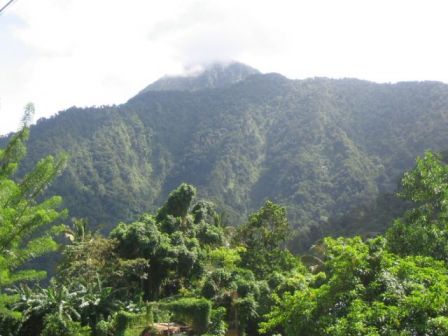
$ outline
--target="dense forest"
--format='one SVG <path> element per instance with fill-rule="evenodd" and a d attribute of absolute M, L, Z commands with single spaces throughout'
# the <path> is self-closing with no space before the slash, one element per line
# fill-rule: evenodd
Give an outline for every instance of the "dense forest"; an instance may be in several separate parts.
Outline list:
<path fill-rule="evenodd" d="M 68 167 L 49 189 L 47 195 L 61 195 L 65 206 L 73 217 L 88 218 L 91 227 L 107 235 L 119 221 L 134 221 L 144 212 L 154 212 L 163 205 L 170 192 L 184 182 L 197 186 L 199 198 L 213 201 L 224 223 L 237 226 L 269 199 L 286 207 L 289 221 L 294 228 L 294 238 L 289 244 L 294 251 L 305 252 L 314 241 L 328 235 L 348 235 L 384 232 L 388 223 L 406 209 L 407 204 L 394 197 L 401 176 L 425 150 L 441 151 L 446 149 L 448 86 L 437 82 L 415 82 L 392 84 L 379 84 L 352 79 L 335 80 L 323 78 L 290 80 L 278 74 L 261 74 L 256 70 L 236 62 L 227 66 L 213 65 L 200 75 L 189 77 L 165 77 L 147 87 L 123 105 L 86 108 L 70 108 L 49 119 L 40 120 L 32 129 L 28 146 L 30 155 L 23 161 L 19 176 L 30 170 L 41 157 L 64 152 L 70 157 Z M 4 137 L 0 142 L 4 147 L 10 137 Z"/>
<path fill-rule="evenodd" d="M 23 128 L 11 138 L 0 154 L 0 335 L 41 335 L 45 336 L 114 335 L 138 336 L 159 335 L 351 335 L 448 335 L 448 168 L 439 155 L 427 152 L 417 160 L 415 166 L 403 175 L 398 196 L 408 202 L 407 210 L 394 220 L 384 234 L 369 238 L 324 238 L 314 243 L 306 254 L 293 254 L 286 246 L 292 235 L 285 208 L 268 200 L 238 227 L 228 226 L 212 202 L 197 198 L 196 187 L 183 183 L 173 190 L 158 211 L 141 213 L 135 221 L 118 223 L 107 236 L 90 228 L 87 219 L 73 219 L 64 225 L 54 225 L 68 216 L 60 196 L 45 197 L 45 190 L 67 167 L 67 155 L 49 156 L 40 159 L 35 167 L 25 173 L 16 174 L 26 153 L 26 143 L 29 133 L 28 122 L 33 108 L 30 104 L 26 109 Z M 30 267 L 29 261 L 57 249 L 62 256 L 49 283 L 39 285 L 38 280 L 45 278 L 45 272 Z M 65 236 L 65 243 L 57 243 L 56 237 Z"/>
<path fill-rule="evenodd" d="M 165 77 L 150 85 L 123 105 L 70 109 L 30 126 L 34 109 L 32 103 L 26 106 L 21 130 L 0 139 L 0 336 L 137 336 L 176 335 L 234 336 L 361 335 L 448 335 L 448 147 L 446 143 L 448 86 L 437 82 L 378 84 L 351 79 L 335 80 L 320 78 L 297 81 L 275 74 L 264 74 L 238 63 L 225 66 L 215 65 L 191 77 Z"/>

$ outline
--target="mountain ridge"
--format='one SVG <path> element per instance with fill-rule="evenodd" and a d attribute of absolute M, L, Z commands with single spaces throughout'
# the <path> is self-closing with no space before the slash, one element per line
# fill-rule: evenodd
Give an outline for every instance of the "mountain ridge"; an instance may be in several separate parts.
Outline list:
<path fill-rule="evenodd" d="M 278 74 L 255 74 L 233 84 L 217 88 L 193 91 L 150 91 L 137 95 L 123 105 L 95 108 L 72 108 L 32 127 L 29 145 L 29 156 L 24 165 L 24 171 L 36 160 L 46 154 L 66 150 L 72 157 L 68 169 L 49 192 L 63 195 L 73 216 L 86 217 L 95 225 L 105 224 L 105 232 L 118 221 L 132 219 L 141 212 L 157 208 L 171 190 L 184 181 L 198 186 L 199 197 L 212 199 L 224 213 L 231 225 L 241 223 L 247 214 L 260 206 L 268 198 L 286 206 L 292 223 L 298 232 L 297 245 L 299 249 L 329 232 L 349 234 L 383 230 L 392 216 L 374 213 L 378 198 L 393 192 L 403 171 L 411 167 L 416 156 L 428 149 L 438 151 L 446 149 L 446 128 L 448 124 L 448 85 L 437 82 L 417 82 L 393 84 L 379 84 L 362 80 L 317 78 L 304 80 L 290 80 Z"/>

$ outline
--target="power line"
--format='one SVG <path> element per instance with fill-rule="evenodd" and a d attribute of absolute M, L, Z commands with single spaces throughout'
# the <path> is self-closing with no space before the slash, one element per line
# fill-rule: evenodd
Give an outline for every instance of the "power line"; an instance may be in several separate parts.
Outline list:
<path fill-rule="evenodd" d="M 16 0 L 11 0 L 7 2 L 0 10 L 0 14 L 10 5 Z"/>

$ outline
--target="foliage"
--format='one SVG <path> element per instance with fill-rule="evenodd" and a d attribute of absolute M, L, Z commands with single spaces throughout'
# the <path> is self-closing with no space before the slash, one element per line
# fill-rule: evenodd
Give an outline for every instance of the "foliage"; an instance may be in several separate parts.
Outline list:
<path fill-rule="evenodd" d="M 138 314 L 130 313 L 123 311 L 119 311 L 115 316 L 114 322 L 115 324 L 115 336 L 139 336 L 141 331 L 146 327 L 148 323 L 146 320 L 145 314 Z"/>
<path fill-rule="evenodd" d="M 401 258 L 385 250 L 385 240 L 381 237 L 364 242 L 358 237 L 353 238 L 325 239 L 327 249 L 324 273 L 315 275 L 306 288 L 292 293 L 288 292 L 277 298 L 277 305 L 267 316 L 267 322 L 262 324 L 262 331 L 274 330 L 283 330 L 286 335 L 304 334 L 309 335 L 414 335 L 431 334 L 435 329 L 439 320 L 441 329 L 446 318 L 447 298 L 445 292 L 448 285 L 448 273 L 444 264 L 428 257 L 416 256 Z"/>
<path fill-rule="evenodd" d="M 263 207 L 257 212 L 250 216 L 248 222 L 239 228 L 237 236 L 237 241 L 245 247 L 245 251 L 242 254 L 242 265 L 247 268 L 251 269 L 257 275 L 264 277 L 273 271 L 285 269 L 289 267 L 291 269 L 298 265 L 294 258 L 285 247 L 287 240 L 291 238 L 291 232 L 284 208 L 269 201 L 267 201 Z"/>
<path fill-rule="evenodd" d="M 241 247 L 232 248 L 226 247 L 221 247 L 211 250 L 208 254 L 209 261 L 213 266 L 214 268 L 221 269 L 235 270 L 241 262 L 241 256 L 240 254 L 245 252 L 245 248 Z"/>
<path fill-rule="evenodd" d="M 50 314 L 45 317 L 44 329 L 42 331 L 41 336 L 81 336 L 85 335 L 86 336 L 91 335 L 90 328 L 86 327 L 82 327 L 78 322 L 74 322 L 70 320 L 66 320 L 62 319 L 56 314 Z"/>
<path fill-rule="evenodd" d="M 391 220 L 401 214 L 386 207 L 391 203 L 389 195 L 395 190 L 397 180 L 404 170 L 410 168 L 415 157 L 427 149 L 445 150 L 447 121 L 443 118 L 448 100 L 448 86 L 442 83 L 426 82 L 379 84 L 350 79 L 336 80 L 321 78 L 293 81 L 276 74 L 267 74 L 248 77 L 224 88 L 188 92 L 164 90 L 141 93 L 120 106 L 106 106 L 87 108 L 71 108 L 50 119 L 42 120 L 33 128 L 28 159 L 24 162 L 23 171 L 28 171 L 40 157 L 63 150 L 70 154 L 71 164 L 49 191 L 63 196 L 65 204 L 73 216 L 87 218 L 96 227 L 103 223 L 102 232 L 108 234 L 117 223 L 134 221 L 142 212 L 157 210 L 172 190 L 183 182 L 198 185 L 200 196 L 212 200 L 226 215 L 231 224 L 242 224 L 248 216 L 268 199 L 287 207 L 290 222 L 297 233 L 291 246 L 296 251 L 305 251 L 316 240 L 328 234 L 345 235 L 384 231 Z"/>
<path fill-rule="evenodd" d="M 208 247 L 222 245 L 224 232 L 221 227 L 214 224 L 215 213 L 211 204 L 200 202 L 192 206 L 195 189 L 190 185 L 182 184 L 170 194 L 166 203 L 158 212 L 157 216 L 146 214 L 142 215 L 138 221 L 128 224 L 121 223 L 112 231 L 110 237 L 117 241 L 117 250 L 119 257 L 128 261 L 135 260 L 147 260 L 147 265 L 143 270 L 145 275 L 140 278 L 144 299 L 154 300 L 169 294 L 174 294 L 178 292 L 200 276 L 203 270 L 202 264 Z M 214 222 L 204 222 L 209 219 Z"/>
<path fill-rule="evenodd" d="M 422 158 L 417 158 L 417 163 L 414 169 L 405 173 L 402 182 L 402 189 L 399 195 L 406 200 L 413 202 L 414 207 L 406 212 L 402 218 L 397 219 L 387 233 L 388 243 L 392 251 L 404 255 L 422 255 L 431 256 L 440 260 L 448 261 L 448 166 L 442 163 L 440 157 L 428 151 Z"/>
<path fill-rule="evenodd" d="M 174 319 L 190 324 L 195 332 L 201 334 L 206 331 L 208 327 L 210 322 L 211 308 L 211 302 L 203 298 L 183 298 L 163 304 L 163 307 L 171 311 L 174 315 Z"/>
<path fill-rule="evenodd" d="M 26 259 L 35 255 L 39 249 L 22 257 L 19 249 L 40 237 L 39 232 L 48 236 L 42 251 L 55 244 L 45 231 L 19 232 L 8 244 L 8 253 L 0 253 L 0 263 L 9 266 L 0 270 L 1 308 L 10 313 L 0 316 L 0 331 L 13 335 L 58 335 L 131 336 L 155 332 L 156 322 L 182 322 L 191 326 L 195 334 L 218 335 L 232 334 L 249 335 L 272 334 L 295 335 L 442 335 L 448 332 L 447 208 L 448 170 L 440 157 L 429 152 L 417 160 L 416 168 L 404 174 L 399 195 L 407 202 L 408 211 L 394 223 L 385 236 L 341 238 L 325 238 L 315 242 L 306 255 L 296 256 L 288 249 L 288 242 L 294 235 L 289 225 L 286 210 L 292 211 L 294 218 L 321 218 L 303 230 L 327 229 L 334 233 L 354 230 L 362 220 L 378 211 L 381 221 L 402 208 L 383 211 L 384 199 L 371 208 L 366 203 L 352 211 L 349 194 L 362 203 L 370 197 L 361 194 L 376 190 L 371 178 L 378 177 L 382 168 L 377 160 L 366 161 L 362 151 L 338 131 L 332 130 L 332 148 L 324 136 L 312 128 L 296 143 L 305 146 L 290 163 L 287 157 L 277 158 L 268 151 L 262 161 L 271 158 L 279 171 L 278 182 L 266 177 L 273 173 L 257 167 L 261 159 L 229 140 L 225 141 L 209 127 L 211 138 L 193 125 L 186 107 L 178 121 L 190 126 L 192 138 L 212 139 L 207 145 L 217 153 L 223 140 L 224 155 L 213 159 L 211 164 L 195 141 L 185 145 L 179 133 L 184 129 L 176 124 L 169 136 L 155 132 L 158 140 L 167 144 L 158 148 L 158 156 L 167 159 L 158 166 L 151 161 L 151 173 L 165 174 L 166 180 L 150 183 L 159 190 L 144 201 L 154 201 L 157 195 L 168 195 L 165 203 L 156 211 L 144 213 L 114 227 L 109 236 L 90 230 L 86 220 L 74 219 L 71 227 L 63 227 L 67 241 L 62 250 L 56 275 L 47 285 L 21 284 L 7 290 L 15 281 L 31 279 L 21 268 Z M 19 183 L 12 181 L 12 174 L 23 153 L 22 143 L 27 132 L 25 128 L 0 155 L 0 200 L 9 198 L 0 212 L 1 221 L 23 205 L 27 211 L 46 204 L 39 209 L 38 226 L 61 216 L 53 203 L 47 204 L 41 198 L 25 198 L 33 189 L 34 178 L 46 178 L 46 172 L 26 174 Z M 213 195 L 210 190 L 222 190 L 221 196 L 212 198 L 227 210 L 239 206 L 242 214 L 248 209 L 239 197 L 267 195 L 263 189 L 281 185 L 301 208 L 283 207 L 268 200 L 238 228 L 224 227 L 228 217 L 224 212 L 219 215 L 213 202 L 196 198 L 196 188 L 185 182 L 168 194 L 165 188 L 180 181 L 185 168 L 197 167 L 192 179 L 199 180 L 204 173 L 210 186 L 205 186 L 205 194 Z M 262 122 L 276 122 L 266 114 L 267 120 L 260 118 L 245 125 L 255 145 L 279 135 L 249 128 Z M 105 172 L 113 185 L 97 189 L 104 195 L 119 189 L 126 197 L 117 166 L 109 165 Z M 117 122 L 110 129 L 117 132 L 117 140 L 134 146 L 120 122 L 123 114 L 118 114 Z M 328 161 L 315 162 L 322 150 L 342 161 L 343 167 L 331 162 L 331 174 L 321 167 L 330 166 Z M 306 179 L 299 183 L 283 174 L 282 167 Z M 333 206 L 340 221 L 330 221 L 324 208 Z M 324 143 L 306 146 L 305 137 L 320 139 Z M 110 144 L 98 133 L 100 145 L 111 150 Z M 292 134 L 285 123 L 285 136 L 297 140 Z M 240 161 L 237 166 L 229 152 L 235 152 Z M 287 86 L 288 81 L 277 78 L 277 84 Z M 137 205 L 130 211 L 126 204 L 120 205 L 134 215 Z M 3 221 L 0 230 L 13 225 Z M 229 127 L 230 135 L 242 130 Z M 235 122 L 234 113 L 224 116 Z M 243 185 L 248 181 L 254 185 L 249 189 Z M 129 103 L 138 105 L 139 96 Z M 247 181 L 239 181 L 239 172 Z M 11 261 L 10 250 L 17 260 Z M 141 108 L 139 117 L 146 118 Z M 304 238 L 320 236 L 321 232 Z M 335 210 L 343 204 L 346 209 Z M 248 111 L 255 107 L 248 103 Z M 310 183 L 317 183 L 313 191 Z M 116 199 L 108 205 L 115 206 Z"/>
<path fill-rule="evenodd" d="M 89 231 L 86 221 L 74 219 L 72 229 L 66 227 L 65 233 L 70 239 L 70 243 L 64 246 L 62 252 L 62 257 L 58 265 L 58 271 L 57 275 L 59 282 L 66 284 L 72 283 L 76 280 L 77 283 L 87 286 L 98 283 L 98 278 L 102 281 L 108 279 L 115 280 L 114 274 L 118 272 L 117 265 L 118 261 L 118 257 L 115 251 L 116 245 L 116 241 L 108 239 L 97 233 L 93 233 Z"/>
<path fill-rule="evenodd" d="M 158 212 L 157 218 L 159 221 L 165 219 L 169 216 L 185 218 L 187 214 L 190 207 L 192 201 L 196 193 L 196 191 L 194 187 L 190 185 L 183 183 L 174 191 L 170 194 L 166 203 Z"/>
<path fill-rule="evenodd" d="M 204 336 L 225 336 L 228 329 L 228 326 L 225 320 L 226 310 L 224 307 L 220 307 L 216 309 L 212 309 L 211 313 L 211 317 L 210 319 L 211 321 L 207 332 Z"/>
<path fill-rule="evenodd" d="M 32 105 L 27 105 L 24 117 L 24 124 L 21 130 L 13 136 L 5 148 L 0 150 L 0 314 L 16 314 L 6 307 L 16 299 L 12 296 L 5 294 L 5 288 L 21 281 L 29 281 L 43 278 L 46 272 L 29 269 L 25 266 L 28 261 L 56 249 L 57 245 L 53 238 L 55 228 L 51 230 L 46 226 L 60 219 L 65 215 L 65 211 L 58 211 L 62 199 L 58 196 L 42 199 L 42 194 L 52 181 L 63 170 L 66 160 L 64 156 L 56 159 L 51 156 L 42 159 L 36 164 L 35 168 L 26 174 L 18 181 L 14 180 L 14 174 L 17 170 L 20 162 L 26 153 L 25 143 L 29 135 L 28 124 L 34 110 Z"/>
<path fill-rule="evenodd" d="M 261 249 L 269 250 L 274 250 L 282 247 L 286 241 L 290 238 L 291 233 L 286 215 L 286 211 L 284 207 L 279 206 L 269 201 L 268 200 L 259 211 L 251 215 L 247 223 L 239 229 L 239 236 L 242 242 L 249 248 L 253 249 L 257 246 Z"/>
<path fill-rule="evenodd" d="M 82 298 L 86 293 L 86 289 L 81 287 L 73 291 L 64 286 L 57 285 L 54 281 L 46 288 L 37 287 L 32 289 L 25 285 L 18 287 L 14 291 L 20 299 L 11 307 L 16 311 L 21 312 L 22 316 L 21 327 L 20 325 L 19 332 L 24 335 L 33 332 L 39 334 L 45 326 L 45 317 L 52 315 L 57 316 L 61 325 L 65 325 L 67 321 L 80 320 L 81 316 L 80 306 L 82 302 Z M 52 317 L 51 324 L 56 323 Z"/>
<path fill-rule="evenodd" d="M 89 326 L 95 331 L 98 322 L 102 320 L 108 320 L 111 315 L 121 307 L 120 302 L 112 294 L 112 288 L 108 287 L 103 287 L 99 280 L 95 283 L 85 286 L 75 283 L 69 283 L 70 287 L 61 284 L 52 279 L 47 288 L 42 288 L 38 286 L 31 288 L 25 285 L 18 287 L 14 291 L 20 299 L 11 307 L 22 314 L 21 324 L 17 329 L 20 335 L 26 335 L 30 333 L 34 333 L 39 334 L 42 328 L 45 328 L 45 318 L 51 315 L 58 316 L 60 325 L 64 327 L 69 321 L 80 322 L 84 326 Z M 52 317 L 52 322 L 56 323 Z"/>
<path fill-rule="evenodd" d="M 106 320 L 101 320 L 96 324 L 95 331 L 95 335 L 98 336 L 110 336 L 114 335 L 114 329 L 111 322 L 105 321 Z"/>

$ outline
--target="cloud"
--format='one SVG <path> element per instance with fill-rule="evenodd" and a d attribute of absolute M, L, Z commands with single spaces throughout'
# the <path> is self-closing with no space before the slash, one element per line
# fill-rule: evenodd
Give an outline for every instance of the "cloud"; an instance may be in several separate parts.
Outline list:
<path fill-rule="evenodd" d="M 424 79 L 448 81 L 448 70 L 445 65 L 448 54 L 445 39 L 448 23 L 444 18 L 448 8 L 444 1 L 380 0 L 375 1 L 343 0 L 288 1 L 186 0 L 130 0 L 125 2 L 116 0 L 19 0 L 0 19 L 0 74 L 0 134 L 15 129 L 23 106 L 29 101 L 33 101 L 37 109 L 37 117 L 47 116 L 73 105 L 84 106 L 122 103 L 153 81 L 166 74 L 176 74 L 202 63 L 234 59 L 244 62 L 265 72 L 280 72 L 291 78 L 302 78 L 316 76 L 341 77 L 355 77 L 377 81 L 420 80 Z"/>

